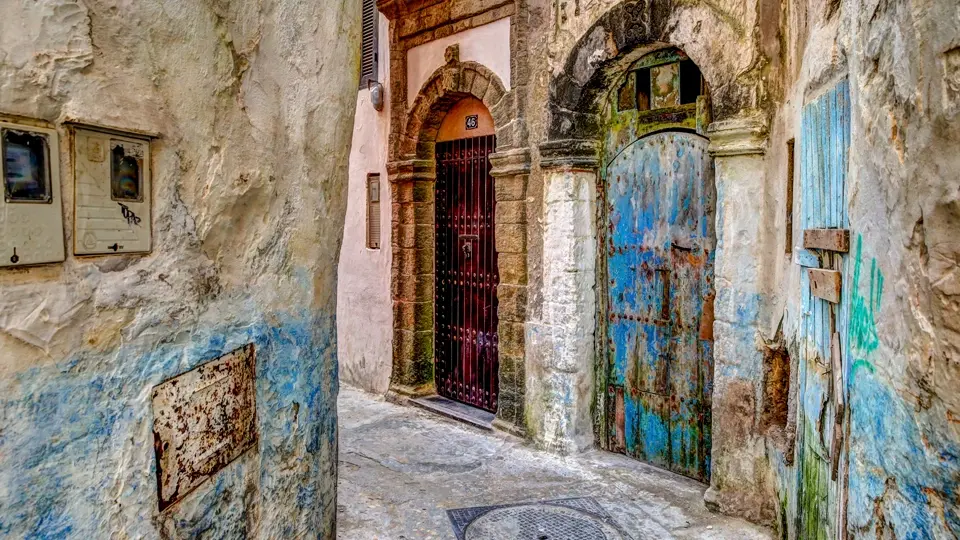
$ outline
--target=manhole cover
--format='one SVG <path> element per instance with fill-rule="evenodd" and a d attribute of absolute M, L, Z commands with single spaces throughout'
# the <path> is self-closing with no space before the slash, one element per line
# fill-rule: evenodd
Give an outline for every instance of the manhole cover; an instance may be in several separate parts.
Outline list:
<path fill-rule="evenodd" d="M 572 509 L 546 505 L 531 505 L 492 510 L 472 522 L 466 529 L 465 540 L 497 540 L 506 539 L 529 540 L 619 540 L 623 538 L 616 530 L 597 518 Z"/>
<path fill-rule="evenodd" d="M 593 498 L 579 498 L 534 503 L 468 508 L 448 511 L 449 516 L 459 540 L 629 540 L 629 536 L 622 532 L 606 511 Z"/>

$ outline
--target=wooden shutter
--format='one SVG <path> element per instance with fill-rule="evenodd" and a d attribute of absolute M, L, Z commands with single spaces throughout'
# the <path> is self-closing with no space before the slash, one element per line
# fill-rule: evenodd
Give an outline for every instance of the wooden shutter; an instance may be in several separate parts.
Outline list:
<path fill-rule="evenodd" d="M 362 27 L 362 51 L 360 88 L 366 88 L 370 80 L 377 80 L 378 72 L 378 21 L 379 15 L 376 5 L 376 0 L 363 0 Z"/>
<path fill-rule="evenodd" d="M 380 249 L 381 233 L 380 204 L 380 174 L 368 174 L 367 179 L 367 247 L 370 249 Z"/>

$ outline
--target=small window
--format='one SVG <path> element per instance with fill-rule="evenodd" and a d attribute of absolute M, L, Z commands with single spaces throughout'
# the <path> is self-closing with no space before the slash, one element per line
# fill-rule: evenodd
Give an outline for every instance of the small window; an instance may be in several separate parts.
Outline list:
<path fill-rule="evenodd" d="M 362 17 L 361 73 L 360 88 L 367 88 L 369 81 L 376 81 L 378 76 L 378 25 L 379 13 L 376 6 L 376 0 L 363 0 Z"/>
<path fill-rule="evenodd" d="M 697 97 L 703 93 L 703 88 L 702 75 L 699 69 L 693 61 L 690 60 L 680 61 L 680 90 L 681 94 L 680 99 L 680 104 L 687 104 L 696 103 Z"/>
<path fill-rule="evenodd" d="M 792 254 L 793 241 L 793 209 L 794 205 L 795 151 L 795 139 L 790 139 L 787 143 L 787 163 L 786 186 L 785 241 L 785 254 Z"/>
<path fill-rule="evenodd" d="M 118 201 L 139 202 L 143 201 L 142 190 L 143 144 L 117 140 L 111 140 L 111 195 L 113 200 Z"/>
<path fill-rule="evenodd" d="M 12 202 L 48 203 L 52 201 L 50 170 L 49 164 L 50 152 L 46 134 L 10 129 L 2 129 L 3 170 L 5 201 Z"/>
<path fill-rule="evenodd" d="M 635 72 L 637 95 L 637 110 L 644 111 L 650 110 L 650 95 L 651 89 L 650 70 L 646 67 Z"/>
<path fill-rule="evenodd" d="M 380 200 L 380 174 L 369 174 L 367 177 L 367 228 L 367 248 L 372 249 L 380 249 L 381 235 Z"/>

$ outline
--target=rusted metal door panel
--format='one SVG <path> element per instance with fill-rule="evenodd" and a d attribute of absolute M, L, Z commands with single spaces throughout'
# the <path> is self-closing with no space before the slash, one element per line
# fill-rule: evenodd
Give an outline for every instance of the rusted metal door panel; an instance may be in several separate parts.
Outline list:
<path fill-rule="evenodd" d="M 845 335 L 843 312 L 846 308 L 845 294 L 831 296 L 840 303 L 830 302 L 818 296 L 821 287 L 814 287 L 809 272 L 801 268 L 800 277 L 802 308 L 800 330 L 798 443 L 797 448 L 798 515 L 797 534 L 799 538 L 835 538 L 840 524 L 839 485 L 835 479 L 839 448 L 833 446 L 844 435 L 839 427 L 844 412 L 839 405 L 833 382 L 834 372 L 831 348 L 835 334 Z M 802 229 L 848 229 L 846 182 L 850 136 L 850 111 L 848 82 L 844 80 L 803 108 L 802 118 L 800 184 Z M 843 273 L 846 256 L 832 250 L 808 250 L 820 269 Z M 823 270 L 812 270 L 817 275 L 823 274 Z"/>
<path fill-rule="evenodd" d="M 708 320 L 712 326 L 715 192 L 706 139 L 692 133 L 666 132 L 647 136 L 628 146 L 606 166 L 607 244 L 606 248 L 607 292 L 608 396 L 615 414 L 608 414 L 608 448 L 703 481 L 709 480 L 710 416 L 710 392 L 712 388 L 712 330 L 703 331 Z"/>
<path fill-rule="evenodd" d="M 497 409 L 498 382 L 497 287 L 499 280 L 494 231 L 495 196 L 488 157 L 495 149 L 494 135 L 440 143 L 436 145 L 437 167 L 436 197 L 435 376 L 438 394 L 490 411 Z"/>

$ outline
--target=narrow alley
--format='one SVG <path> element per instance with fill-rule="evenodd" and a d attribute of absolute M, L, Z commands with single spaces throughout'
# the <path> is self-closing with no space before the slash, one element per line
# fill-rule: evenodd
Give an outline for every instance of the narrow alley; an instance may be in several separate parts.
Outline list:
<path fill-rule="evenodd" d="M 339 398 L 340 438 L 338 513 L 338 538 L 345 540 L 456 539 L 447 510 L 474 507 L 577 498 L 594 498 L 625 534 L 622 538 L 661 540 L 677 538 L 757 540 L 771 538 L 769 531 L 741 520 L 709 512 L 702 501 L 705 485 L 616 454 L 596 450 L 566 458 L 538 451 L 505 434 L 485 432 L 411 406 L 400 406 L 344 385 Z M 605 538 L 585 532 L 567 538 Z M 492 536 L 469 536 L 465 538 L 496 538 Z M 543 534 L 555 540 L 562 537 Z"/>
<path fill-rule="evenodd" d="M 0 0 L 0 539 L 289 540 L 664 540 L 960 540 L 960 10 L 960 0 Z"/>

